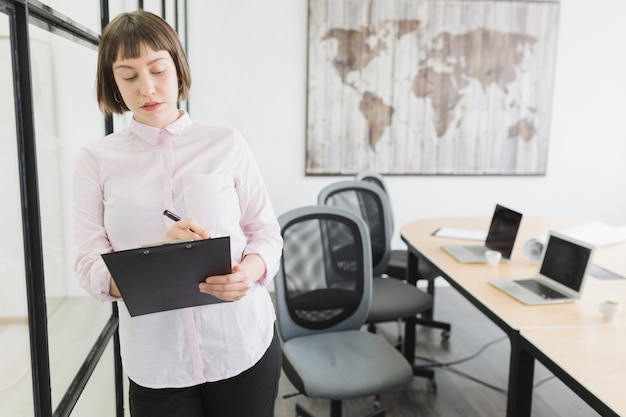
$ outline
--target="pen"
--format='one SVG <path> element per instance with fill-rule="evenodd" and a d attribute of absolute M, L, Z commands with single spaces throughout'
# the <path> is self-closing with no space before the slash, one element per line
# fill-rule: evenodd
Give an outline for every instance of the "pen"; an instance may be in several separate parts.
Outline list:
<path fill-rule="evenodd" d="M 181 219 L 181 217 L 172 212 L 168 210 L 164 210 L 163 215 L 169 218 L 174 221 L 180 221 Z"/>

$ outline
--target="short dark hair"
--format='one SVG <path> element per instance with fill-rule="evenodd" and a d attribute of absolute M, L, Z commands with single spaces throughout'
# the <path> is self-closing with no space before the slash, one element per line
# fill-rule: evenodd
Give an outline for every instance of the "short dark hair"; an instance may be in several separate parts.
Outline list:
<path fill-rule="evenodd" d="M 141 54 L 141 48 L 144 44 L 156 51 L 166 50 L 170 54 L 175 64 L 179 81 L 179 101 L 187 98 L 191 84 L 191 75 L 189 65 L 183 48 L 176 32 L 164 19 L 152 13 L 142 10 L 119 14 L 105 27 L 100 40 L 98 52 L 98 63 L 96 79 L 96 91 L 99 108 L 106 114 L 121 114 L 129 110 L 123 101 L 113 75 L 113 64 L 119 59 L 138 58 Z"/>

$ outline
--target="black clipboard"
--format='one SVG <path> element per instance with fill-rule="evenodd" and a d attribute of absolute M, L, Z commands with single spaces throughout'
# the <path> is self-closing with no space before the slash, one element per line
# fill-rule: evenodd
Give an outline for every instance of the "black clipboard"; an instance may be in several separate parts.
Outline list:
<path fill-rule="evenodd" d="M 105 263 L 116 283 L 129 312 L 132 317 L 157 312 L 222 302 L 219 298 L 199 292 L 198 284 L 210 276 L 227 274 L 231 272 L 230 236 L 202 240 L 172 243 L 102 254 Z"/>

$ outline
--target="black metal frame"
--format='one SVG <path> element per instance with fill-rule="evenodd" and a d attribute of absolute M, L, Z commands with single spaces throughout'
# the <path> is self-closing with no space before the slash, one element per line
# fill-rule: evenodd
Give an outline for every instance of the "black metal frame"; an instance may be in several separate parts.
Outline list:
<path fill-rule="evenodd" d="M 9 16 L 12 73 L 14 90 L 15 116 L 20 188 L 22 225 L 30 348 L 34 417 L 64 417 L 70 415 L 109 342 L 113 338 L 115 382 L 116 417 L 124 417 L 123 373 L 120 356 L 117 303 L 112 303 L 112 314 L 88 354 L 54 413 L 52 408 L 50 362 L 48 339 L 47 316 L 38 179 L 30 52 L 29 23 L 85 46 L 98 49 L 99 35 L 80 25 L 37 0 L 0 0 L 0 12 Z M 109 0 L 100 0 L 101 29 L 109 22 Z M 113 120 L 110 116 L 105 118 L 105 134 L 113 132 Z M 178 31 L 178 0 L 175 0 L 176 26 Z M 185 34 L 187 26 L 187 10 L 185 2 L 184 13 Z M 162 0 L 162 14 L 165 15 L 165 0 Z M 138 0 L 138 8 L 143 8 L 143 2 Z M 185 35 L 185 48 L 188 43 Z"/>

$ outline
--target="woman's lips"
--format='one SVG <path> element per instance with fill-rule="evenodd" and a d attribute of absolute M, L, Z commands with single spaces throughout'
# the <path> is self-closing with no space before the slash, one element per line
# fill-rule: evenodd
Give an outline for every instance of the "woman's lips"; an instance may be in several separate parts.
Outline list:
<path fill-rule="evenodd" d="M 140 107 L 144 110 L 148 111 L 152 111 L 157 109 L 160 107 L 161 103 L 155 102 L 149 102 Z"/>

